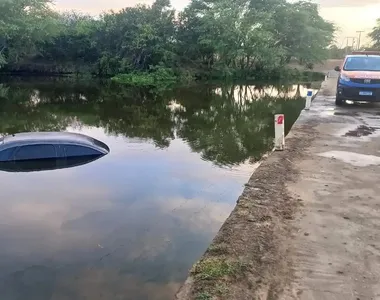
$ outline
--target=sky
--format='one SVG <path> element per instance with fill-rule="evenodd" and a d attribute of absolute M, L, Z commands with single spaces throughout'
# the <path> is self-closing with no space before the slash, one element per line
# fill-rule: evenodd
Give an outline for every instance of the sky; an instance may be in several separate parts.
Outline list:
<path fill-rule="evenodd" d="M 346 45 L 346 37 L 358 37 L 356 31 L 363 30 L 366 32 L 362 35 L 362 43 L 366 44 L 370 41 L 366 36 L 376 24 L 376 19 L 380 17 L 380 0 L 315 0 L 320 6 L 321 15 L 327 20 L 334 22 L 339 28 L 337 35 L 337 45 Z M 138 3 L 151 4 L 154 0 L 67 0 L 55 0 L 57 10 L 78 10 L 92 14 L 96 14 L 110 9 L 117 10 L 127 6 L 133 6 Z M 183 9 L 189 2 L 189 0 L 171 0 L 172 5 L 178 10 Z"/>

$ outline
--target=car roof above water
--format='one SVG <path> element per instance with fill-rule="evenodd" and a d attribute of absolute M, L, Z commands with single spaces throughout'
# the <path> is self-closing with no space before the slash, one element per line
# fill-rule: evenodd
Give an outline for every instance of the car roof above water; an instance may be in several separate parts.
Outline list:
<path fill-rule="evenodd" d="M 0 145 L 7 145 L 35 143 L 71 143 L 76 144 L 94 146 L 94 139 L 84 135 L 76 133 L 64 132 L 31 132 L 29 133 L 18 133 L 13 135 L 5 136 L 4 138 L 0 138 Z"/>

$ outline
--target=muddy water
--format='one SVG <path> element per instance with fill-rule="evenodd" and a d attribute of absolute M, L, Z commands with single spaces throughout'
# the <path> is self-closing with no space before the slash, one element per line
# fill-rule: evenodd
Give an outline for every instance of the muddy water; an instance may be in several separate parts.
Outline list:
<path fill-rule="evenodd" d="M 15 173 L 0 171 L 0 295 L 2 300 L 48 300 L 105 299 L 166 300 L 171 298 L 187 275 L 189 268 L 201 255 L 233 208 L 238 197 L 260 157 L 271 148 L 273 128 L 273 113 L 286 113 L 287 130 L 295 120 L 304 104 L 306 89 L 303 85 L 202 86 L 168 92 L 129 89 L 107 83 L 96 82 L 83 84 L 49 80 L 35 81 L 15 81 L 0 84 L 0 135 L 32 131 L 69 131 L 87 134 L 107 144 L 111 150 L 110 154 L 93 162 L 72 168 Z"/>

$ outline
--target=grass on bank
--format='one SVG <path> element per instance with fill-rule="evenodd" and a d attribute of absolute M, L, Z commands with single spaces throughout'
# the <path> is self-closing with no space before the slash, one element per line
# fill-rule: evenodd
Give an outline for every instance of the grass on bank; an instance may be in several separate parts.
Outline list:
<path fill-rule="evenodd" d="M 198 285 L 198 289 L 195 296 L 195 300 L 211 300 L 214 294 L 215 295 L 223 296 L 228 295 L 229 291 L 227 283 L 230 278 L 239 278 L 244 272 L 246 265 L 240 261 L 233 261 L 227 260 L 223 254 L 226 253 L 226 248 L 222 245 L 217 245 L 215 246 L 211 246 L 207 253 L 214 256 L 207 257 L 195 264 L 191 272 L 196 282 L 202 282 L 202 285 Z"/>

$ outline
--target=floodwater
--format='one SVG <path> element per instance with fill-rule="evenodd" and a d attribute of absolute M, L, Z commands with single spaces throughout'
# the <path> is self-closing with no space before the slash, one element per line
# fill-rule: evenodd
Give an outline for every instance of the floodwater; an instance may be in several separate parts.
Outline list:
<path fill-rule="evenodd" d="M 170 300 L 186 277 L 191 266 L 203 253 L 231 211 L 261 156 L 271 148 L 273 135 L 273 114 L 285 112 L 287 131 L 303 109 L 306 88 L 302 85 L 200 86 L 168 92 L 129 89 L 106 82 L 76 83 L 54 80 L 27 81 L 23 79 L 0 84 L 0 135 L 33 131 L 65 131 L 78 132 L 94 137 L 107 144 L 111 150 L 110 154 L 97 160 L 71 168 L 30 172 L 0 172 L 0 299 L 5 300 L 74 300 L 81 299 Z"/>

